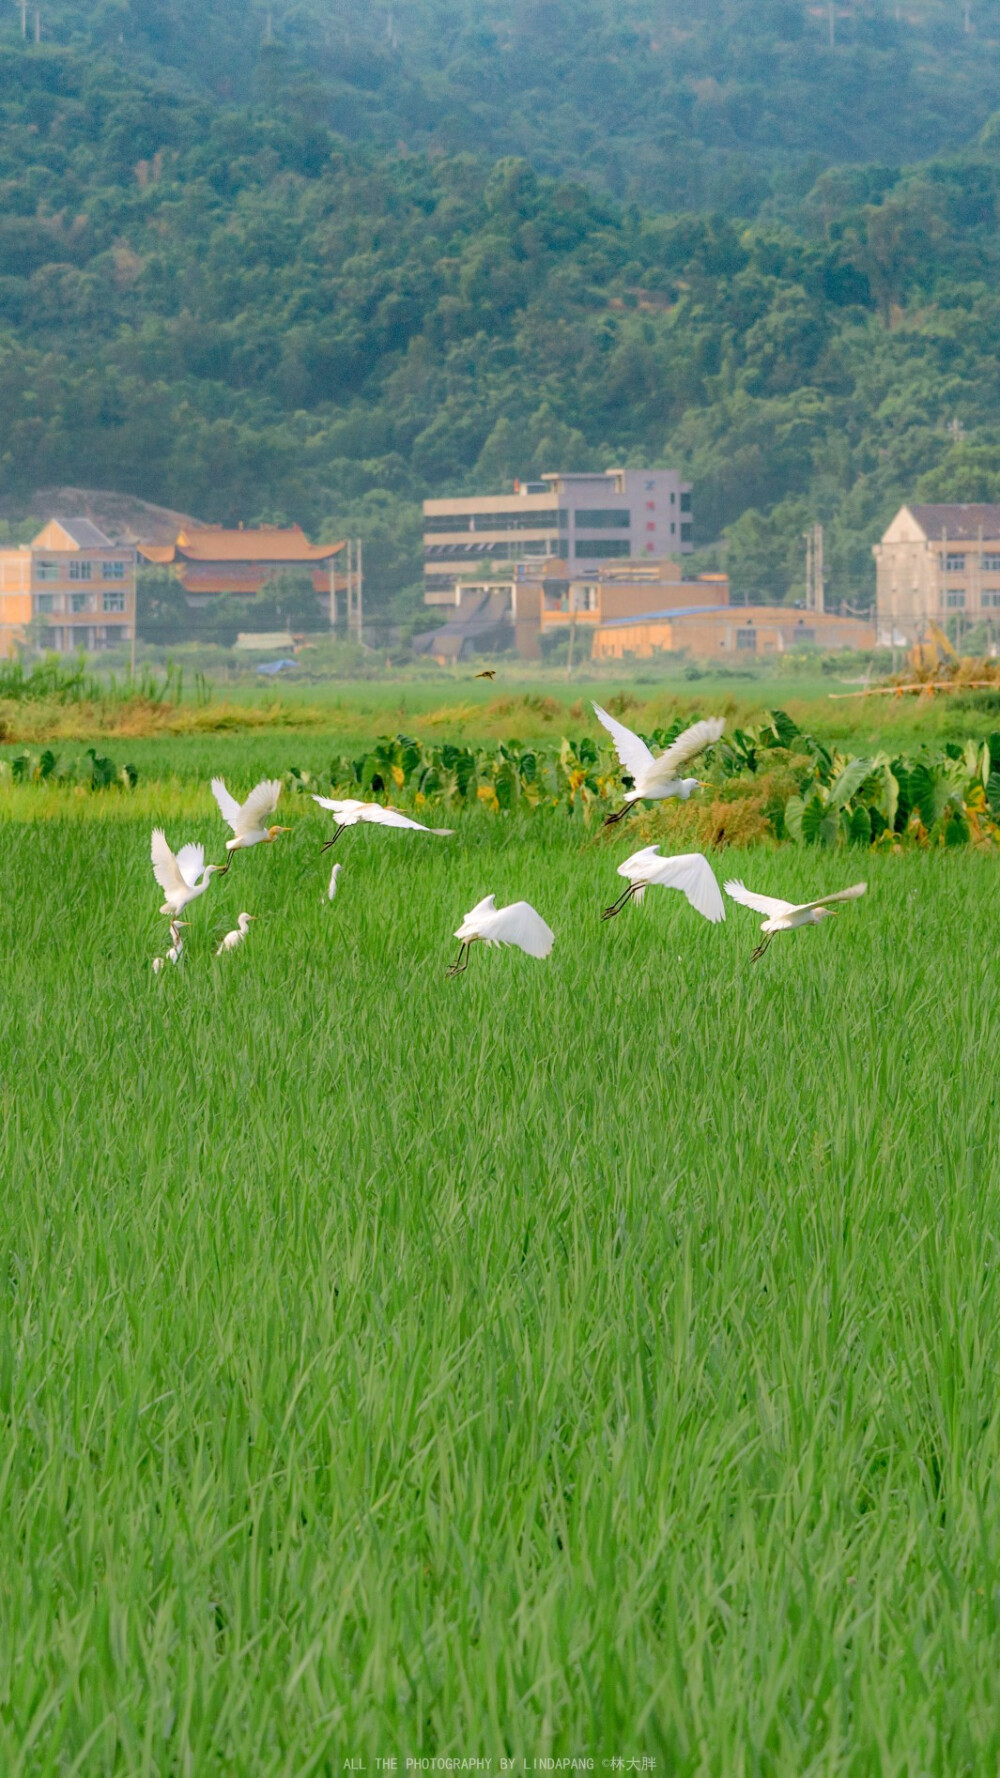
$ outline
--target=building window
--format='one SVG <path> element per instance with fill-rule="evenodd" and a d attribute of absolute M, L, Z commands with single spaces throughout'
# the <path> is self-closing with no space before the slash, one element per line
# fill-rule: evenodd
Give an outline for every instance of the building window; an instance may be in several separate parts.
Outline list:
<path fill-rule="evenodd" d="M 78 613 L 87 611 L 90 603 L 89 595 L 85 593 L 72 593 L 69 597 L 69 608 L 72 613 Z"/>
<path fill-rule="evenodd" d="M 797 625 L 792 634 L 792 640 L 796 643 L 815 643 L 816 639 L 816 633 L 815 629 Z"/>
<path fill-rule="evenodd" d="M 681 535 L 683 540 L 690 540 L 692 527 L 690 523 L 682 522 L 681 529 Z"/>
<path fill-rule="evenodd" d="M 740 650 L 756 651 L 756 627 L 737 628 L 736 637 L 736 647 Z"/>
<path fill-rule="evenodd" d="M 966 597 L 964 589 L 951 587 L 946 590 L 945 599 L 945 605 L 948 610 L 965 610 Z"/>
<path fill-rule="evenodd" d="M 672 506 L 676 504 L 676 495 L 674 491 L 671 491 L 670 496 L 670 503 Z"/>
<path fill-rule="evenodd" d="M 116 612 L 123 613 L 125 609 L 125 597 L 124 590 L 107 590 L 103 592 L 102 605 L 104 612 Z"/>
<path fill-rule="evenodd" d="M 686 513 L 690 513 L 691 509 L 691 492 L 682 492 L 680 503 L 682 512 Z"/>
<path fill-rule="evenodd" d="M 630 546 L 628 539 L 582 540 L 576 539 L 573 553 L 578 557 L 597 559 L 629 556 Z"/>
<path fill-rule="evenodd" d="M 1000 608 L 1000 587 L 996 588 L 983 588 L 981 596 L 981 604 L 984 609 L 996 609 Z"/>
<path fill-rule="evenodd" d="M 676 534 L 676 525 L 674 521 L 671 521 L 670 526 L 670 535 L 673 536 Z"/>
<path fill-rule="evenodd" d="M 68 566 L 68 576 L 70 580 L 83 581 L 91 581 L 93 563 L 88 560 L 71 559 Z"/>
<path fill-rule="evenodd" d="M 61 568 L 59 562 L 45 561 L 40 560 L 35 563 L 35 578 L 41 582 L 58 580 L 61 576 Z"/>
<path fill-rule="evenodd" d="M 127 640 L 127 631 L 125 626 L 119 625 L 107 625 L 104 634 L 105 645 L 110 648 L 115 646 L 120 642 Z"/>
<path fill-rule="evenodd" d="M 939 566 L 945 572 L 964 572 L 966 559 L 964 553 L 947 552 L 939 555 Z"/>
<path fill-rule="evenodd" d="M 102 567 L 102 575 L 105 580 L 125 580 L 125 564 L 123 560 L 105 561 Z"/>
<path fill-rule="evenodd" d="M 57 611 L 59 602 L 56 596 L 52 594 L 41 594 L 36 596 L 35 603 L 36 612 L 40 615 L 52 614 Z"/>
<path fill-rule="evenodd" d="M 992 552 L 984 552 L 981 558 L 981 569 L 986 572 L 1000 572 L 1000 554 Z"/>
<path fill-rule="evenodd" d="M 568 509 L 559 509 L 558 514 L 558 525 L 560 529 L 568 529 L 569 525 L 569 513 Z"/>
<path fill-rule="evenodd" d="M 598 590 L 596 586 L 577 586 L 570 589 L 570 607 L 573 612 L 596 612 L 598 608 Z"/>
<path fill-rule="evenodd" d="M 629 510 L 607 509 L 579 509 L 574 516 L 577 528 L 606 529 L 620 529 L 629 528 L 631 516 Z"/>

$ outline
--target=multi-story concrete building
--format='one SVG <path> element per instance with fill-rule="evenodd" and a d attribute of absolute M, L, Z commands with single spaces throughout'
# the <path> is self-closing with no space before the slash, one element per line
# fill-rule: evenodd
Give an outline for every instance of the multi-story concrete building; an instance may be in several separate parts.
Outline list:
<path fill-rule="evenodd" d="M 942 625 L 955 616 L 973 623 L 988 620 L 1000 622 L 1000 504 L 922 504 L 902 506 L 874 550 L 877 579 L 877 620 L 880 640 L 899 644 L 925 639 L 930 622 Z"/>
<path fill-rule="evenodd" d="M 135 549 L 130 545 L 116 544 L 87 518 L 51 519 L 30 544 L 0 550 L 0 656 L 9 655 L 26 637 L 31 620 L 40 620 L 45 630 L 44 645 L 58 652 L 111 648 L 131 641 L 135 615 Z"/>
<path fill-rule="evenodd" d="M 549 473 L 536 482 L 515 482 L 512 494 L 428 500 L 424 502 L 424 567 L 425 603 L 453 605 L 456 584 L 464 579 L 509 574 L 515 564 L 554 558 L 566 559 L 574 574 L 588 574 L 615 558 L 654 558 L 685 553 L 692 548 L 691 487 L 674 470 L 612 470 L 590 474 Z"/>

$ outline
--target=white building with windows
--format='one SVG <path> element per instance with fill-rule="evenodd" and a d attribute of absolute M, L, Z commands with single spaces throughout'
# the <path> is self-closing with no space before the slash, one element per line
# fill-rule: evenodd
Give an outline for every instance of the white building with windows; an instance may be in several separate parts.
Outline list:
<path fill-rule="evenodd" d="M 957 618 L 959 629 L 983 622 L 1000 622 L 1000 504 L 920 504 L 901 507 L 874 550 L 877 578 L 877 624 L 880 641 L 897 645 L 926 639 L 931 622 L 942 625 Z"/>
<path fill-rule="evenodd" d="M 562 559 L 573 576 L 592 574 L 613 559 L 647 560 L 678 556 L 692 550 L 691 486 L 673 470 L 611 469 L 587 474 L 551 473 L 535 481 L 515 481 L 512 494 L 428 500 L 424 502 L 424 569 L 425 603 L 432 605 L 454 605 L 456 584 L 471 576 L 476 579 L 495 573 L 510 575 L 515 564 Z"/>
<path fill-rule="evenodd" d="M 8 654 L 26 638 L 28 624 L 36 620 L 45 628 L 45 644 L 56 652 L 93 651 L 130 643 L 135 620 L 136 554 L 133 546 L 115 543 L 87 518 L 51 519 L 30 544 L 0 550 L 0 656 Z"/>

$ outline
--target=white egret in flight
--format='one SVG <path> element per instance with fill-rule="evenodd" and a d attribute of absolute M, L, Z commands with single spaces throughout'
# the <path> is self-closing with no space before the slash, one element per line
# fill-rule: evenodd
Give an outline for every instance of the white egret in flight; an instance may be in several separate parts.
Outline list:
<path fill-rule="evenodd" d="M 281 780 L 261 781 L 250 793 L 242 805 L 230 794 L 221 778 L 211 780 L 211 788 L 223 819 L 232 829 L 234 837 L 226 842 L 226 849 L 230 856 L 220 875 L 229 870 L 234 852 L 261 843 L 273 842 L 279 833 L 291 831 L 287 827 L 263 825 L 264 817 L 274 812 L 282 789 Z"/>
<path fill-rule="evenodd" d="M 480 940 L 488 945 L 514 945 L 536 958 L 548 957 L 554 942 L 554 934 L 534 908 L 528 902 L 520 901 L 500 909 L 496 908 L 494 895 L 490 894 L 478 903 L 464 918 L 455 935 L 461 942 L 458 958 L 446 973 L 451 977 L 467 969 L 470 946 Z"/>
<path fill-rule="evenodd" d="M 205 892 L 209 885 L 211 873 L 223 874 L 223 867 L 204 864 L 204 850 L 200 844 L 186 844 L 175 856 L 169 847 L 163 829 L 155 829 L 151 837 L 151 857 L 155 879 L 163 891 L 165 899 L 159 911 L 163 914 L 177 917 L 189 903 Z"/>
<path fill-rule="evenodd" d="M 237 928 L 227 933 L 221 941 L 214 955 L 219 956 L 238 947 L 246 938 L 250 921 L 257 917 L 246 912 L 241 912 L 238 917 Z"/>
<path fill-rule="evenodd" d="M 333 836 L 320 848 L 323 853 L 334 845 L 344 829 L 360 823 L 367 823 L 389 827 L 416 830 L 444 837 L 452 834 L 454 830 L 446 829 L 432 829 L 392 808 L 356 799 L 331 799 L 312 793 L 314 801 L 321 807 L 332 812 L 337 819 Z"/>
<path fill-rule="evenodd" d="M 333 865 L 326 897 L 329 901 L 333 900 L 338 888 L 338 877 L 343 868 L 342 864 L 338 862 Z"/>
<path fill-rule="evenodd" d="M 612 738 L 621 766 L 633 780 L 633 788 L 626 792 L 623 807 L 605 817 L 605 825 L 613 825 L 623 819 L 635 803 L 642 800 L 687 799 L 701 783 L 699 779 L 679 777 L 679 770 L 690 760 L 721 737 L 725 724 L 724 718 L 708 718 L 697 721 L 677 736 L 661 755 L 655 757 L 642 739 L 594 703 L 595 713 Z"/>
<path fill-rule="evenodd" d="M 854 900 L 865 894 L 868 885 L 863 881 L 839 892 L 800 905 L 748 891 L 742 881 L 732 880 L 724 883 L 725 891 L 732 899 L 766 916 L 760 928 L 765 935 L 752 954 L 752 960 L 756 961 L 764 954 L 775 933 L 816 924 L 840 911 L 833 904 Z"/>
<path fill-rule="evenodd" d="M 618 875 L 628 880 L 629 886 L 614 903 L 603 911 L 602 918 L 606 920 L 618 914 L 632 898 L 641 905 L 647 886 L 658 885 L 678 889 L 684 894 L 692 907 L 711 922 L 716 923 L 725 920 L 725 906 L 713 871 L 706 858 L 699 853 L 661 857 L 659 845 L 650 845 L 633 854 L 618 867 Z"/>

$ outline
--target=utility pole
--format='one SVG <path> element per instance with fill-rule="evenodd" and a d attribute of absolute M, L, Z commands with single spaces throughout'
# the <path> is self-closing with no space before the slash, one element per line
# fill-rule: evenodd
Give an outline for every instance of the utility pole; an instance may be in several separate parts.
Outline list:
<path fill-rule="evenodd" d="M 346 613 L 348 635 L 360 644 L 363 640 L 363 571 L 362 542 L 361 538 L 347 539 L 347 609 Z"/>
<path fill-rule="evenodd" d="M 824 586 L 824 549 L 823 528 L 820 523 L 816 523 L 803 535 L 806 546 L 806 609 L 822 614 L 825 609 Z"/>
<path fill-rule="evenodd" d="M 40 45 L 41 36 L 40 9 L 36 8 L 34 12 L 34 41 L 36 45 Z"/>
<path fill-rule="evenodd" d="M 337 613 L 336 576 L 335 563 L 336 557 L 331 555 L 328 566 L 329 586 L 329 619 L 330 629 L 332 633 L 336 631 Z"/>
<path fill-rule="evenodd" d="M 831 48 L 835 46 L 835 0 L 828 0 L 828 41 Z"/>
<path fill-rule="evenodd" d="M 21 38 L 26 40 L 27 36 L 27 22 L 28 0 L 19 0 L 21 16 Z"/>

